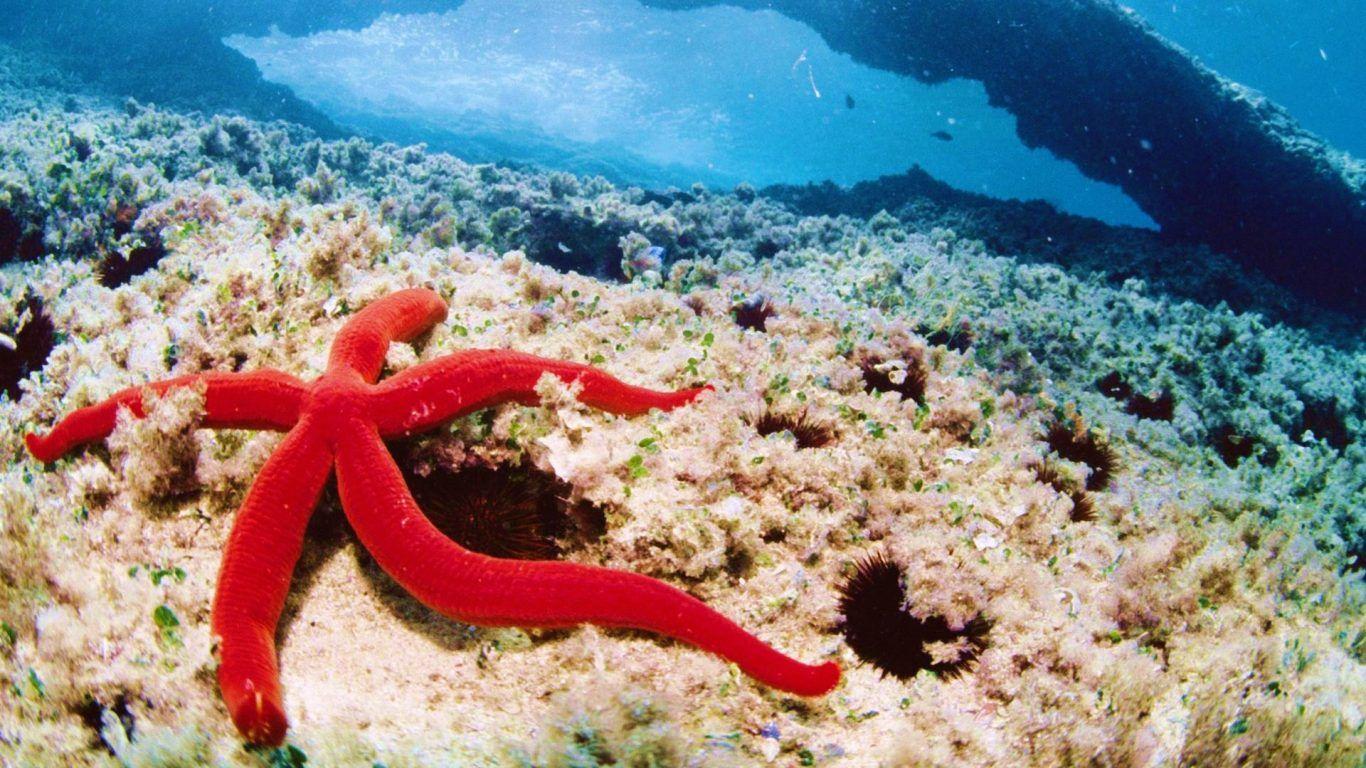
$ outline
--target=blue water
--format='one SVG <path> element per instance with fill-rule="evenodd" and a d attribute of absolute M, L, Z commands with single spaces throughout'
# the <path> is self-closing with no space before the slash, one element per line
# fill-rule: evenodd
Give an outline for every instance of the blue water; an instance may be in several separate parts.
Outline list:
<path fill-rule="evenodd" d="M 720 7 L 678 13 L 646 8 L 636 0 L 393 0 L 335 3 L 299 0 L 27 0 L 17 5 L 54 8 L 43 28 L 61 46 L 100 55 L 100 72 L 133 71 L 153 57 L 193 62 L 206 39 L 177 31 L 205 29 L 253 59 L 269 80 L 285 85 L 339 122 L 382 140 L 426 143 L 474 161 L 519 160 L 645 186 L 833 181 L 847 184 L 920 166 L 957 188 L 1004 198 L 1045 199 L 1062 209 L 1116 223 L 1152 226 L 1152 221 L 1116 187 L 1092 181 L 1045 149 L 1027 149 L 1015 135 L 1015 118 L 989 105 L 980 84 L 964 79 L 931 86 L 835 54 L 809 27 L 775 13 Z M 1136 13 L 1215 70 L 1264 93 L 1337 148 L 1366 157 L 1366 0 L 1129 0 Z M 138 98 L 194 108 L 200 84 L 222 97 L 205 107 L 327 123 L 278 91 L 253 91 L 255 73 L 240 59 L 207 57 L 203 72 L 149 68 L 150 86 Z M 141 44 L 104 53 L 127 38 L 130 27 L 147 33 Z M 435 12 L 384 16 L 366 25 L 375 9 Z M 112 30 L 108 37 L 79 35 L 81 25 Z M 290 32 L 266 31 L 273 21 Z"/>
<path fill-rule="evenodd" d="M 385 16 L 363 31 L 326 31 L 308 36 L 232 36 L 227 42 L 256 61 L 267 78 L 286 85 L 342 123 L 381 134 L 447 146 L 472 159 L 522 159 L 654 185 L 802 182 L 830 179 L 843 184 L 903 172 L 915 163 L 954 186 L 999 197 L 1046 199 L 1065 210 L 1113 222 L 1149 226 L 1152 222 L 1118 188 L 1095 182 L 1044 150 L 1029 150 L 1016 138 L 1013 116 L 989 106 L 979 83 L 959 80 L 933 87 L 859 64 L 831 50 L 810 28 L 775 13 L 718 8 L 676 13 L 644 8 L 635 0 L 470 0 L 457 10 L 440 14 Z"/>
<path fill-rule="evenodd" d="M 1208 0 L 1129 0 L 1125 1 L 1158 31 L 1225 76 L 1256 89 L 1287 109 L 1303 126 L 1358 157 L 1366 157 L 1366 0 L 1244 0 L 1240 2 L 1212 2 Z"/>

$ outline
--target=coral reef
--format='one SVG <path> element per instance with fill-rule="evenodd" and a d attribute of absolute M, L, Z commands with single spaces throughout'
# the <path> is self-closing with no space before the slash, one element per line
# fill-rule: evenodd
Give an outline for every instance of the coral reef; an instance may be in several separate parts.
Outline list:
<path fill-rule="evenodd" d="M 376 765 L 774 765 L 1288 764 L 1355 765 L 1365 747 L 1366 641 L 1362 580 L 1366 379 L 1359 338 L 1166 293 L 1161 287 L 1000 252 L 986 243 L 890 214 L 808 216 L 750 189 L 647 192 L 559 174 L 469 164 L 417 148 L 322 140 L 301 128 L 100 102 L 16 52 L 0 49 L 0 204 L 25 232 L 41 232 L 42 254 L 0 267 L 0 330 L 16 330 L 23 300 L 40 300 L 54 331 L 52 352 L 0 401 L 0 641 L 0 759 L 19 765 Z M 383 361 L 390 375 L 463 348 L 512 348 L 596 366 L 655 388 L 706 380 L 718 390 L 685 409 L 624 420 L 592 411 L 554 380 L 539 389 L 542 409 L 513 404 L 457 420 L 410 449 L 443 467 L 512 467 L 555 477 L 565 504 L 599 511 L 594 533 L 559 551 L 563 561 L 631 570 L 678 584 L 797 657 L 838 659 L 849 672 L 834 694 L 811 703 L 755 684 L 713 657 L 618 630 L 480 629 L 435 616 L 402 593 L 340 524 L 310 530 L 278 637 L 291 740 L 280 752 L 245 751 L 216 694 L 209 605 L 234 511 L 278 442 L 272 434 L 198 430 L 205 404 L 194 392 L 159 400 L 146 420 L 117 423 L 108 449 L 83 451 L 48 471 L 26 458 L 21 434 L 126 387 L 170 376 L 277 368 L 303 378 L 321 372 L 335 331 L 375 298 L 417 283 L 451 298 L 450 318 L 419 345 L 394 344 Z M 932 643 L 931 655 L 973 651 L 959 675 L 884 676 L 849 647 L 841 589 L 871 553 L 896 564 L 906 615 L 959 631 L 988 616 L 986 642 Z M 601 253 L 567 242 L 577 259 L 553 268 L 530 259 L 535 217 L 553 212 L 582 232 L 626 232 L 620 258 L 663 247 L 662 264 L 604 282 Z M 1050 452 L 1042 436 L 1070 410 L 1069 434 L 1102 437 L 1124 458 L 1103 491 L 1085 492 L 1095 466 Z M 1112 371 L 1137 394 L 1172 393 L 1171 421 L 1140 417 L 1096 386 Z M 155 241 L 165 250 L 153 267 L 113 288 L 101 283 L 100 263 Z M 791 424 L 763 437 L 754 421 L 767 412 L 830 427 L 825 445 L 803 449 Z M 757 295 L 776 306 L 761 332 L 736 325 L 734 307 Z M 895 391 L 901 372 L 925 374 L 920 396 Z M 339 515 L 333 494 L 324 491 L 320 518 Z M 1151 241 L 1144 257 L 1176 260 Z M 1222 445 L 1247 454 L 1226 465 Z"/>

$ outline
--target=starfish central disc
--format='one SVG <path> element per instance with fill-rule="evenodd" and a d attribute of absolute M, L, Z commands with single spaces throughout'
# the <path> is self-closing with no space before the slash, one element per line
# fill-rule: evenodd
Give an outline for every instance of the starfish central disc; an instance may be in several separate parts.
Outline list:
<path fill-rule="evenodd" d="M 835 662 L 809 666 L 780 653 L 692 596 L 663 582 L 628 572 L 568 562 L 501 560 L 466 550 L 442 534 L 419 510 L 382 438 L 412 435 L 474 411 L 508 402 L 537 404 L 536 384 L 546 373 L 579 386 L 581 402 L 612 413 L 630 415 L 685 406 L 709 387 L 661 392 L 629 385 L 594 367 L 503 350 L 468 350 L 436 358 L 377 383 L 389 344 L 413 339 L 444 319 L 447 304 L 433 291 L 409 288 L 367 305 L 345 324 L 332 345 L 326 372 L 310 385 L 279 371 L 193 374 L 124 390 L 104 401 L 68 414 L 47 435 L 26 435 L 29 452 L 39 461 L 52 462 L 82 444 L 102 439 L 112 432 L 120 409 L 142 418 L 144 393 L 199 386 L 205 393 L 204 427 L 266 429 L 287 432 L 282 442 L 262 467 L 237 514 L 224 553 L 212 609 L 212 628 L 218 649 L 220 690 L 231 718 L 248 742 L 265 745 L 282 744 L 287 728 L 274 637 L 309 520 L 326 480 L 335 471 L 343 508 L 360 541 L 394 580 L 435 611 L 468 623 L 489 626 L 567 627 L 586 623 L 640 629 L 675 638 L 725 658 L 762 683 L 799 695 L 821 695 L 834 688 L 841 674 Z"/>

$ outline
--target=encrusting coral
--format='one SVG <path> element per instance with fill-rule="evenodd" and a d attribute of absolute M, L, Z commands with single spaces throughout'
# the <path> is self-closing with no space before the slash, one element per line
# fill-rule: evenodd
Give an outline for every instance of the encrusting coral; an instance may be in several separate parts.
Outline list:
<path fill-rule="evenodd" d="M 28 450 L 41 461 L 52 462 L 79 445 L 110 435 L 121 409 L 142 416 L 144 393 L 201 387 L 204 391 L 204 427 L 274 429 L 289 433 L 260 473 L 239 510 L 220 570 L 213 611 L 221 692 L 234 722 L 249 742 L 268 745 L 282 744 L 287 726 L 273 640 L 311 513 L 334 466 L 343 507 L 358 536 L 382 567 L 410 592 L 441 613 L 476 624 L 560 627 L 585 623 L 642 629 L 675 637 L 729 659 L 753 677 L 779 689 L 810 696 L 828 693 L 840 680 L 837 664 L 805 665 L 779 653 L 685 592 L 653 579 L 587 565 L 546 561 L 516 563 L 471 552 L 442 535 L 418 508 L 380 438 L 419 434 L 470 412 L 507 402 L 538 403 L 537 383 L 544 374 L 574 384 L 582 402 L 616 414 L 634 414 L 686 405 L 708 388 L 661 392 L 630 386 L 592 367 L 506 351 L 469 350 L 415 366 L 376 385 L 389 344 L 416 338 L 446 317 L 447 304 L 431 290 L 411 289 L 389 295 L 363 309 L 342 330 L 333 345 L 326 374 L 310 385 L 277 371 L 193 375 L 128 390 L 65 417 L 48 435 L 27 435 Z"/>

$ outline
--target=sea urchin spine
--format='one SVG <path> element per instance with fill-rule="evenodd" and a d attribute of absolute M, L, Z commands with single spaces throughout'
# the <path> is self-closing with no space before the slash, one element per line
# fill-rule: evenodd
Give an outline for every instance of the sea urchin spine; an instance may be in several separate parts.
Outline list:
<path fill-rule="evenodd" d="M 920 620 L 905 609 L 906 593 L 903 568 L 879 552 L 857 563 L 854 574 L 841 588 L 840 608 L 843 615 L 846 642 L 861 660 L 878 668 L 884 674 L 904 680 L 912 679 L 920 670 L 929 670 L 943 677 L 956 677 L 968 670 L 986 647 L 991 622 L 979 614 L 959 629 L 953 629 L 943 617 L 933 615 Z M 927 647 L 930 643 L 958 644 L 958 658 L 950 660 L 937 660 Z"/>

